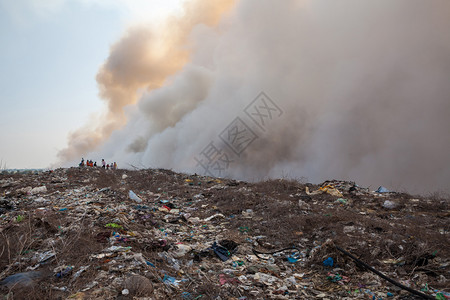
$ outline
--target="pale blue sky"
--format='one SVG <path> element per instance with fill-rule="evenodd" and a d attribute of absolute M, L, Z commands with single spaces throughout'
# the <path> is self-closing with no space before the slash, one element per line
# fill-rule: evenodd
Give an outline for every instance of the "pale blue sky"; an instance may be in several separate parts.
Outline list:
<path fill-rule="evenodd" d="M 99 68 L 108 56 L 110 46 L 118 40 L 127 27 L 137 22 L 157 23 L 162 21 L 166 15 L 180 10 L 182 0 L 118 0 L 114 1 L 96 0 L 0 0 L 0 159 L 3 163 L 1 167 L 16 168 L 44 168 L 56 161 L 56 153 L 66 145 L 68 133 L 86 123 L 90 115 L 102 110 L 104 104 L 98 97 L 98 90 L 95 77 Z"/>

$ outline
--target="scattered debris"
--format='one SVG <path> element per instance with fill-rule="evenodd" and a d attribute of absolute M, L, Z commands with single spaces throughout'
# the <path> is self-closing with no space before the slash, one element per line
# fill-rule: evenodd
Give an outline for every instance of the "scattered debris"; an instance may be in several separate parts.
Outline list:
<path fill-rule="evenodd" d="M 375 191 L 378 193 L 389 193 L 390 191 L 386 188 L 382 186 L 381 186 Z"/>
<path fill-rule="evenodd" d="M 410 293 L 429 299 L 448 299 L 449 261 L 449 198 L 413 196 L 389 191 L 381 186 L 376 192 L 360 187 L 353 182 L 332 180 L 316 185 L 290 180 L 271 180 L 255 183 L 176 173 L 168 170 L 108 170 L 101 168 L 72 168 L 28 173 L 0 173 L 0 297 L 7 299 L 301 299 L 412 299 Z"/>

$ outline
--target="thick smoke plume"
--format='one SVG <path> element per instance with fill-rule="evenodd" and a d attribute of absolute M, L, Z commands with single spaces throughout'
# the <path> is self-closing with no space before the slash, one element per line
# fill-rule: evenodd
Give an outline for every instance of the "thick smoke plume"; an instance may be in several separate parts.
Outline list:
<path fill-rule="evenodd" d="M 143 28 L 130 30 L 112 49 L 109 57 L 98 76 L 102 97 L 108 101 L 108 113 L 94 131 L 79 130 L 71 136 L 68 148 L 61 152 L 61 157 L 68 161 L 81 155 L 140 166 L 171 168 L 175 170 L 203 173 L 198 160 L 211 141 L 222 151 L 229 151 L 223 140 L 223 131 L 237 116 L 258 136 L 239 155 L 231 152 L 232 160 L 222 175 L 251 180 L 282 176 L 307 178 L 315 182 L 327 179 L 350 179 L 364 185 L 380 185 L 417 192 L 440 190 L 449 191 L 450 173 L 450 34 L 450 2 L 446 0 L 383 0 L 371 1 L 349 0 L 338 1 L 318 0 L 241 0 L 234 4 L 230 1 L 197 0 L 182 18 L 157 35 Z M 261 91 L 265 92 L 282 111 L 262 128 L 256 125 L 244 111 Z"/>
<path fill-rule="evenodd" d="M 112 46 L 110 55 L 99 71 L 97 78 L 100 90 L 100 97 L 107 103 L 107 111 L 100 116 L 96 116 L 89 123 L 69 135 L 68 147 L 60 151 L 58 155 L 61 161 L 71 161 L 89 152 L 97 149 L 116 130 L 124 125 L 127 119 L 124 110 L 125 106 L 135 104 L 140 93 L 144 90 L 154 90 L 160 88 L 169 76 L 179 71 L 187 62 L 189 58 L 190 47 L 189 36 L 196 26 L 215 26 L 224 12 L 230 9 L 235 0 L 214 0 L 210 1 L 196 0 L 185 3 L 184 16 L 170 18 L 161 28 L 143 27 L 142 26 L 130 28 L 118 42 Z"/>

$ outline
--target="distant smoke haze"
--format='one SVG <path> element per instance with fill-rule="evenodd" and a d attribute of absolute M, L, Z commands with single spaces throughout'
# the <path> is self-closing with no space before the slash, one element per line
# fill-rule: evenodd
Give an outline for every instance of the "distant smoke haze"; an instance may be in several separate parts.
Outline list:
<path fill-rule="evenodd" d="M 305 177 L 314 182 L 330 179 L 344 179 L 375 188 L 379 185 L 421 193 L 436 190 L 450 191 L 450 34 L 450 0 L 388 0 L 366 1 L 354 0 L 332 1 L 321 0 L 297 1 L 256 0 L 226 1 L 197 0 L 186 4 L 186 14 L 182 17 L 169 21 L 165 31 L 156 33 L 148 28 L 132 28 L 112 47 L 110 55 L 97 76 L 101 94 L 109 109 L 95 125 L 89 124 L 71 134 L 68 147 L 60 152 L 60 159 L 68 165 L 83 157 L 117 161 L 124 167 L 133 164 L 139 166 L 171 168 L 178 171 L 202 173 L 194 159 L 211 141 L 220 141 L 219 134 L 237 117 L 245 118 L 244 109 L 262 90 L 283 110 L 283 114 L 270 122 L 265 130 L 251 127 L 259 137 L 227 168 L 227 175 L 239 179 L 255 180 L 271 177 Z"/>

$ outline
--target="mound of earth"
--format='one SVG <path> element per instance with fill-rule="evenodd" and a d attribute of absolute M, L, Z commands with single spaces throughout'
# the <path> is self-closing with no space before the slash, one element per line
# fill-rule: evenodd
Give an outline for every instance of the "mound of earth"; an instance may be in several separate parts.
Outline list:
<path fill-rule="evenodd" d="M 449 299 L 450 242 L 449 199 L 438 195 L 418 196 L 381 190 L 374 192 L 347 181 L 329 181 L 316 185 L 290 180 L 271 180 L 255 183 L 177 173 L 167 170 L 105 170 L 101 168 L 71 168 L 27 174 L 0 174 L 0 295 L 7 299 L 335 299 Z"/>

